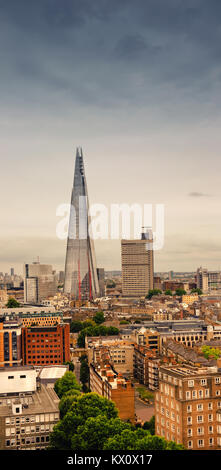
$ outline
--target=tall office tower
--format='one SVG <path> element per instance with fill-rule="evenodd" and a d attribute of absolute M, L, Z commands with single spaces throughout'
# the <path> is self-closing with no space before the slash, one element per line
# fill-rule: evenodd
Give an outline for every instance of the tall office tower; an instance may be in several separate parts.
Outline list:
<path fill-rule="evenodd" d="M 14 268 L 11 268 L 10 271 L 10 275 L 13 276 L 14 276 L 15 272 L 14 274 Z"/>
<path fill-rule="evenodd" d="M 201 267 L 197 269 L 197 275 L 196 273 L 197 283 L 197 288 L 201 289 L 204 293 L 208 291 L 208 270 Z"/>
<path fill-rule="evenodd" d="M 153 267 L 153 240 L 152 231 L 150 229 L 145 233 L 141 233 L 141 240 L 121 240 L 122 280 L 122 295 L 128 297 L 137 297 L 146 296 L 149 290 L 153 288 L 153 280 L 154 276 Z"/>
<path fill-rule="evenodd" d="M 35 303 L 33 304 L 41 303 L 45 299 L 56 294 L 56 277 L 53 273 L 51 265 L 40 264 L 38 261 L 33 263 L 24 265 L 24 303 Z"/>
<path fill-rule="evenodd" d="M 71 200 L 71 205 L 66 255 L 65 272 L 64 292 L 71 295 L 76 299 L 91 299 L 99 296 L 99 286 L 96 267 L 95 251 L 93 241 L 90 237 L 89 232 L 90 217 L 88 213 L 89 207 L 89 203 L 83 159 L 82 148 L 77 148 L 76 154 L 74 178 Z"/>

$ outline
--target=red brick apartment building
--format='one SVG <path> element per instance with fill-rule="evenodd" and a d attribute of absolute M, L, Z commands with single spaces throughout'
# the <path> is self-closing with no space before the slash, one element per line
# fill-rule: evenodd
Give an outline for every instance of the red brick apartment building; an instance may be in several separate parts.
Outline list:
<path fill-rule="evenodd" d="M 23 365 L 38 365 L 61 364 L 70 360 L 70 324 L 59 324 L 55 326 L 35 327 L 36 326 L 22 328 L 22 355 Z"/>
<path fill-rule="evenodd" d="M 193 367 L 186 365 L 177 365 L 168 367 L 161 366 L 159 372 L 159 389 L 155 394 L 155 419 L 156 417 L 155 432 L 157 435 L 184 445 L 186 449 L 199 450 L 216 450 L 221 449 L 221 370 L 216 367 Z"/>
<path fill-rule="evenodd" d="M 90 385 L 91 391 L 97 393 L 102 396 L 106 398 L 115 402 L 115 404 L 119 411 L 119 416 L 122 420 L 134 422 L 135 418 L 135 399 L 134 388 L 130 381 L 122 377 L 122 375 L 117 373 L 109 364 L 102 365 L 90 363 Z"/>

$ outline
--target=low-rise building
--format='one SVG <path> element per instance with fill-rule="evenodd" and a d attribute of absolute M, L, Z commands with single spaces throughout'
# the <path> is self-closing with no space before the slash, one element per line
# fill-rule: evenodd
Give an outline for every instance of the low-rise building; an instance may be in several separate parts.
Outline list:
<path fill-rule="evenodd" d="M 59 399 L 53 389 L 41 384 L 37 384 L 36 377 L 36 370 L 31 367 L 19 367 L 15 368 L 5 368 L 0 371 L 0 450 L 32 450 L 43 449 L 47 447 L 49 443 L 49 435 L 52 431 L 54 426 L 59 420 Z"/>

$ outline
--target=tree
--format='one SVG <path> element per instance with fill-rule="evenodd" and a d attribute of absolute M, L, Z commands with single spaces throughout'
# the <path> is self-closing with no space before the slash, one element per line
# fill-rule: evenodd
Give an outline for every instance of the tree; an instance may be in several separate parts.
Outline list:
<path fill-rule="evenodd" d="M 105 319 L 104 314 L 101 310 L 100 312 L 97 312 L 93 318 L 93 320 L 96 324 L 101 325 L 99 324 L 104 323 Z"/>
<path fill-rule="evenodd" d="M 82 426 L 86 426 L 86 430 L 89 423 L 86 421 L 90 418 L 95 418 L 100 415 L 109 421 L 118 417 L 118 410 L 113 402 L 95 393 L 90 393 L 74 398 L 71 405 L 64 405 L 64 411 L 65 413 L 63 417 L 54 427 L 53 431 L 50 436 L 50 448 L 52 449 L 63 450 L 72 449 L 72 441 L 78 434 L 78 430 L 85 435 Z M 66 413 L 65 411 L 65 406 L 69 407 Z M 102 430 L 104 432 L 103 427 Z"/>
<path fill-rule="evenodd" d="M 72 373 L 74 372 L 68 371 L 64 374 L 64 375 L 55 382 L 54 389 L 59 398 L 63 398 L 61 397 L 68 391 L 72 389 L 79 390 L 80 392 L 80 388 L 81 388 L 77 381 L 75 374 Z"/>
<path fill-rule="evenodd" d="M 82 360 L 84 361 L 81 361 L 80 374 L 80 380 L 84 387 L 88 382 L 89 380 L 89 369 L 88 364 L 86 360 Z"/>
<path fill-rule="evenodd" d="M 177 288 L 175 292 L 175 295 L 179 296 L 186 295 L 186 291 L 185 290 L 181 288 Z"/>
<path fill-rule="evenodd" d="M 143 429 L 148 430 L 152 436 L 153 435 L 155 434 L 155 416 L 152 416 L 150 420 L 151 421 L 146 421 L 143 426 Z"/>
<path fill-rule="evenodd" d="M 165 295 L 172 296 L 173 295 L 171 290 L 169 289 L 168 288 L 165 292 Z"/>
<path fill-rule="evenodd" d="M 160 294 L 162 294 L 162 291 L 159 289 L 150 289 L 148 292 L 148 294 L 146 296 L 147 299 L 151 299 L 152 297 L 152 296 Z"/>
<path fill-rule="evenodd" d="M 81 395 L 81 392 L 75 389 L 71 389 L 71 390 L 64 394 L 59 403 L 60 416 L 61 420 L 70 409 L 73 403 L 76 399 L 77 397 Z"/>
<path fill-rule="evenodd" d="M 63 363 L 65 364 L 63 365 L 68 365 L 69 366 L 69 370 L 73 372 L 74 370 L 74 366 L 73 362 L 69 361 L 67 361 Z"/>
<path fill-rule="evenodd" d="M 12 297 L 9 297 L 8 301 L 6 305 L 7 308 L 16 308 L 20 307 L 20 303 L 18 302 L 17 301 L 17 300 Z"/>
<path fill-rule="evenodd" d="M 80 321 L 75 321 L 77 320 L 73 321 L 72 321 L 70 325 L 70 332 L 73 333 L 81 331 L 83 328 L 83 323 Z"/>
<path fill-rule="evenodd" d="M 119 418 L 113 418 L 109 419 L 104 415 L 100 415 L 88 418 L 86 422 L 82 425 L 78 427 L 77 433 L 72 437 L 71 441 L 71 445 L 73 450 L 87 450 L 91 449 L 96 450 L 102 450 L 106 441 L 117 433 L 120 433 L 124 430 L 128 430 L 131 428 L 130 424 L 124 422 Z"/>
<path fill-rule="evenodd" d="M 197 293 L 198 295 L 202 295 L 203 293 L 201 289 L 199 288 L 195 288 L 191 290 L 191 295 L 193 293 Z"/>
<path fill-rule="evenodd" d="M 154 435 L 153 437 L 148 430 L 144 430 L 139 428 L 135 430 L 122 430 L 121 434 L 117 434 L 113 437 L 110 437 L 105 443 L 103 449 L 106 450 L 184 450 L 183 446 L 170 441 L 167 441 L 163 438 Z"/>

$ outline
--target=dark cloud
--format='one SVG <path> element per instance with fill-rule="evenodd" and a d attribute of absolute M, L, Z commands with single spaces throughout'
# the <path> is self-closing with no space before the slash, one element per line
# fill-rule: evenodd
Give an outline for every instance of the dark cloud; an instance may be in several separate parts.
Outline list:
<path fill-rule="evenodd" d="M 51 100 L 55 102 L 76 103 L 101 106 L 122 105 L 127 104 L 154 105 L 159 103 L 162 108 L 165 102 L 171 106 L 178 102 L 186 104 L 189 100 L 201 107 L 208 102 L 218 107 L 217 97 L 220 90 L 221 69 L 220 64 L 221 54 L 220 50 L 221 32 L 219 23 L 220 3 L 214 0 L 209 1 L 203 0 L 141 0 L 137 2 L 130 0 L 67 0 L 63 3 L 59 0 L 21 0 L 17 2 L 10 0 L 0 3 L 0 37 L 1 81 L 0 98 L 5 102 L 24 100 L 26 105 L 34 100 L 45 104 Z"/>
<path fill-rule="evenodd" d="M 147 43 L 142 35 L 138 34 L 128 35 L 120 39 L 117 44 L 115 49 L 115 53 L 118 58 L 125 60 L 131 60 L 138 59 L 142 57 L 144 59 L 149 56 L 154 57 L 161 48 L 159 46 L 155 46 Z"/>

